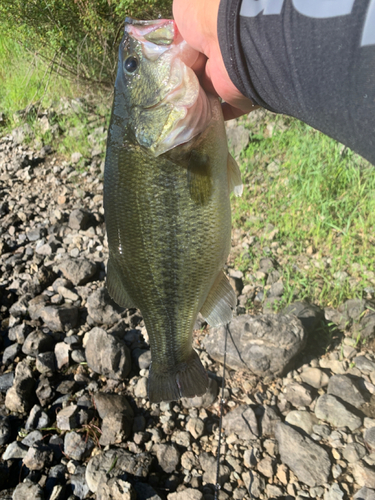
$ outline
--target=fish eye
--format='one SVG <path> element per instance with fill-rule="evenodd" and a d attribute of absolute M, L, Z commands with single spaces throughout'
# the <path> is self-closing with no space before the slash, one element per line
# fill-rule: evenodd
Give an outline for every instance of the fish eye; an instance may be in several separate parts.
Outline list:
<path fill-rule="evenodd" d="M 133 56 L 128 56 L 124 63 L 124 68 L 127 73 L 133 73 L 137 70 L 138 66 L 138 60 L 137 58 Z"/>

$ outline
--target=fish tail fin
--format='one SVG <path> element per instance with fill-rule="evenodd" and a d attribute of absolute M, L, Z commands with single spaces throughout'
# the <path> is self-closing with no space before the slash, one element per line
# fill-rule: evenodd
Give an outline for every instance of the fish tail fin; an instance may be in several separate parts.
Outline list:
<path fill-rule="evenodd" d="M 207 391 L 208 385 L 208 377 L 196 351 L 192 350 L 192 354 L 188 361 L 180 364 L 172 371 L 165 372 L 156 370 L 151 363 L 148 384 L 148 392 L 150 403 L 157 403 L 163 401 L 176 401 L 183 397 L 190 398 L 203 395 Z"/>

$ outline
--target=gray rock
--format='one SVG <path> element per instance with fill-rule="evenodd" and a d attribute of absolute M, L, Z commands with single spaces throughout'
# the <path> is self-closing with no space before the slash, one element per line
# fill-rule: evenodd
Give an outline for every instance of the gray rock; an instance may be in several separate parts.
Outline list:
<path fill-rule="evenodd" d="M 91 492 L 96 492 L 100 483 L 106 481 L 106 477 L 110 477 L 123 476 L 124 472 L 142 478 L 147 478 L 152 459 L 150 455 L 146 453 L 133 454 L 120 448 L 112 447 L 112 448 L 96 455 L 89 460 L 86 470 L 86 480 Z"/>
<path fill-rule="evenodd" d="M 142 352 L 138 357 L 138 364 L 140 369 L 148 369 L 151 363 L 151 351 L 149 350 L 145 350 L 147 351 L 142 351 Z"/>
<path fill-rule="evenodd" d="M 26 339 L 22 347 L 22 352 L 27 355 L 37 357 L 38 354 L 43 353 L 50 351 L 53 351 L 55 343 L 54 339 L 49 335 L 39 330 L 30 333 Z"/>
<path fill-rule="evenodd" d="M 300 428 L 308 434 L 313 434 L 313 426 L 318 423 L 317 418 L 312 414 L 306 411 L 301 411 L 295 410 L 288 413 L 285 420 L 291 426 Z"/>
<path fill-rule="evenodd" d="M 360 323 L 356 329 L 354 330 L 359 333 L 360 333 L 361 337 L 365 339 L 374 337 L 375 333 L 375 313 L 372 313 L 367 315 L 363 317 Z"/>
<path fill-rule="evenodd" d="M 132 429 L 134 413 L 130 405 L 124 396 L 116 394 L 97 393 L 94 397 L 95 406 L 101 419 L 103 419 L 102 426 L 102 434 L 99 443 L 104 446 L 111 444 L 121 443 L 123 441 L 129 436 Z"/>
<path fill-rule="evenodd" d="M 201 396 L 196 396 L 193 398 L 182 398 L 181 401 L 184 408 L 207 408 L 211 406 L 214 402 L 218 394 L 218 385 L 215 379 L 209 377 L 208 380 L 209 381 L 207 390 L 205 394 Z"/>
<path fill-rule="evenodd" d="M 2 360 L 2 364 L 6 366 L 7 366 L 12 363 L 21 351 L 21 347 L 18 343 L 14 343 L 4 349 Z"/>
<path fill-rule="evenodd" d="M 290 315 L 270 315 L 254 316 L 244 315 L 234 318 L 230 324 L 231 335 L 228 339 L 226 363 L 232 369 L 247 369 L 256 374 L 263 377 L 271 377 L 282 374 L 304 347 L 306 342 L 306 334 L 299 319 Z M 223 363 L 225 334 L 226 326 L 221 326 L 210 329 L 210 333 L 205 337 L 203 344 L 210 356 Z"/>
<path fill-rule="evenodd" d="M 242 474 L 242 479 L 250 495 L 250 498 L 260 498 L 265 490 L 265 481 L 262 476 L 256 473 L 257 472 L 246 472 Z"/>
<path fill-rule="evenodd" d="M 67 331 L 76 327 L 77 326 L 79 317 L 78 316 L 79 311 L 78 307 L 69 305 L 51 306 L 44 306 L 40 311 L 40 317 L 49 329 L 55 332 L 60 332 Z"/>
<path fill-rule="evenodd" d="M 48 446 L 39 441 L 34 443 L 33 446 L 28 449 L 28 451 L 23 460 L 24 465 L 31 470 L 41 470 L 52 462 L 53 458 L 53 450 Z"/>
<path fill-rule="evenodd" d="M 28 448 L 19 442 L 18 441 L 14 441 L 8 445 L 5 451 L 2 456 L 2 459 L 5 461 L 15 459 L 22 459 L 26 456 L 28 449 Z"/>
<path fill-rule="evenodd" d="M 87 302 L 87 308 L 89 316 L 98 324 L 112 324 L 120 321 L 123 308 L 119 307 L 110 297 L 106 288 L 103 287 L 96 290 L 88 297 Z"/>
<path fill-rule="evenodd" d="M 312 333 L 320 326 L 320 322 L 324 319 L 324 311 L 314 304 L 310 304 L 305 302 L 294 302 L 281 311 L 283 315 L 292 314 L 298 317 L 308 334 Z"/>
<path fill-rule="evenodd" d="M 252 440 L 256 439 L 259 435 L 258 425 L 256 417 L 254 412 L 250 406 L 246 405 L 242 405 L 231 411 L 226 414 L 223 419 L 223 427 L 227 435 L 234 433 L 241 439 L 248 440 Z"/>
<path fill-rule="evenodd" d="M 30 447 L 34 445 L 37 441 L 41 441 L 43 440 L 43 436 L 41 432 L 37 430 L 35 430 L 31 432 L 20 442 L 24 445 L 28 447 Z"/>
<path fill-rule="evenodd" d="M 373 453 L 375 450 L 375 427 L 373 427 L 366 429 L 366 431 L 364 433 L 364 442 L 366 446 L 370 453 Z"/>
<path fill-rule="evenodd" d="M 162 496 L 159 495 L 153 487 L 145 483 L 139 482 L 133 484 L 137 494 L 137 500 L 164 500 Z"/>
<path fill-rule="evenodd" d="M 330 487 L 328 491 L 324 494 L 324 500 L 340 500 L 344 497 L 344 493 L 341 489 L 339 485 L 337 483 L 333 483 Z"/>
<path fill-rule="evenodd" d="M 285 424 L 279 423 L 276 427 L 275 435 L 278 443 L 281 461 L 290 468 L 300 481 L 312 487 L 323 484 L 327 482 L 330 474 L 331 465 L 329 457 L 326 451 L 320 446 L 313 442 L 310 438 L 303 436 L 298 432 Z"/>
<path fill-rule="evenodd" d="M 56 360 L 57 368 L 60 369 L 65 365 L 69 364 L 69 360 L 70 346 L 68 345 L 64 342 L 60 342 L 55 345 L 55 347 L 54 352 Z"/>
<path fill-rule="evenodd" d="M 0 376 L 0 392 L 4 393 L 13 385 L 14 379 L 15 374 L 14 371 L 9 371 L 11 372 L 7 372 Z"/>
<path fill-rule="evenodd" d="M 74 362 L 78 363 L 82 363 L 86 362 L 85 351 L 82 349 L 74 349 L 71 353 L 71 357 Z"/>
<path fill-rule="evenodd" d="M 35 484 L 29 480 L 27 478 L 23 483 L 19 483 L 16 487 L 13 493 L 12 500 L 28 500 L 32 499 L 35 500 L 46 500 L 42 489 L 39 484 Z"/>
<path fill-rule="evenodd" d="M 362 459 L 366 454 L 366 448 L 362 445 L 360 443 L 352 442 L 354 443 L 349 443 L 345 448 L 343 452 L 343 456 L 345 460 L 346 460 L 350 463 L 353 463 L 358 461 Z"/>
<path fill-rule="evenodd" d="M 95 263 L 83 258 L 76 258 L 78 259 L 71 258 L 63 261 L 58 265 L 65 278 L 72 282 L 76 286 L 84 285 L 90 281 L 94 276 L 97 271 L 97 266 Z"/>
<path fill-rule="evenodd" d="M 360 355 L 360 356 L 355 357 L 353 361 L 355 363 L 355 367 L 359 369 L 361 372 L 365 374 L 369 374 L 375 370 L 375 362 L 372 361 L 365 356 L 364 355 Z"/>
<path fill-rule="evenodd" d="M 71 459 L 80 461 L 89 456 L 91 452 L 94 447 L 94 443 L 90 438 L 86 440 L 85 435 L 74 432 L 69 432 L 65 434 L 64 443 L 64 453 Z"/>
<path fill-rule="evenodd" d="M 21 324 L 15 326 L 9 329 L 8 334 L 9 340 L 14 341 L 15 341 L 20 344 L 23 344 L 30 330 L 30 328 L 25 323 L 21 323 Z"/>
<path fill-rule="evenodd" d="M 39 380 L 38 386 L 36 390 L 36 395 L 42 407 L 51 402 L 55 394 L 54 390 L 53 389 L 50 384 L 49 379 L 46 377 L 45 379 L 42 375 Z"/>
<path fill-rule="evenodd" d="M 77 419 L 78 409 L 77 405 L 70 405 L 60 410 L 56 417 L 56 423 L 57 427 L 61 430 L 71 430 L 77 427 Z"/>
<path fill-rule="evenodd" d="M 76 468 L 75 473 L 70 476 L 70 479 L 74 495 L 80 499 L 86 498 L 90 491 L 85 478 L 85 467 L 81 466 Z"/>
<path fill-rule="evenodd" d="M 249 131 L 243 125 L 239 124 L 237 120 L 231 120 L 226 123 L 226 132 L 230 150 L 235 157 L 239 156 L 242 150 L 246 148 L 249 143 L 250 139 L 250 135 Z"/>
<path fill-rule="evenodd" d="M 366 465 L 362 460 L 353 464 L 352 467 L 353 475 L 356 482 L 359 486 L 368 488 L 375 489 L 375 471 L 371 468 Z"/>
<path fill-rule="evenodd" d="M 359 490 L 358 490 L 356 494 L 354 495 L 353 500 L 375 500 L 375 490 L 365 487 L 364 487 Z"/>
<path fill-rule="evenodd" d="M 100 483 L 96 493 L 96 500 L 135 500 L 137 495 L 133 487 L 130 483 L 125 481 L 119 477 L 114 477 L 105 482 Z"/>
<path fill-rule="evenodd" d="M 25 424 L 25 428 L 26 430 L 37 429 L 41 429 L 48 426 L 49 422 L 49 419 L 46 413 L 42 411 L 42 408 L 38 405 L 34 405 L 30 412 Z"/>
<path fill-rule="evenodd" d="M 134 388 L 134 393 L 135 397 L 140 398 L 146 398 L 148 394 L 148 381 L 147 377 L 141 377 Z"/>
<path fill-rule="evenodd" d="M 203 435 L 205 428 L 205 426 L 203 420 L 199 418 L 191 417 L 188 421 L 186 426 L 186 430 L 191 434 L 194 439 L 197 439 Z"/>
<path fill-rule="evenodd" d="M 69 222 L 68 224 L 70 228 L 78 230 L 87 230 L 90 225 L 91 218 L 91 214 L 88 212 L 84 210 L 80 209 L 74 209 L 70 214 L 69 218 Z"/>
<path fill-rule="evenodd" d="M 319 368 L 311 367 L 303 371 L 300 375 L 302 381 L 307 384 L 316 389 L 319 389 L 328 385 L 330 379 L 328 375 L 323 371 Z"/>
<path fill-rule="evenodd" d="M 362 299 L 350 299 L 346 301 L 338 308 L 339 313 L 340 312 L 344 312 L 345 311 L 348 317 L 354 321 L 358 321 L 365 310 L 366 308 L 366 301 Z"/>
<path fill-rule="evenodd" d="M 163 470 L 167 473 L 171 473 L 175 471 L 180 461 L 180 453 L 174 445 L 165 444 L 158 445 L 156 453 L 159 464 Z"/>
<path fill-rule="evenodd" d="M 33 391 L 35 385 L 35 381 L 33 377 L 32 372 L 28 365 L 25 361 L 23 361 L 18 363 L 15 371 L 15 378 L 12 387 L 6 392 L 5 405 L 10 411 L 21 413 L 27 412 L 32 406 L 35 397 Z"/>
<path fill-rule="evenodd" d="M 362 425 L 362 419 L 347 409 L 334 395 L 324 394 L 318 398 L 315 408 L 315 414 L 318 419 L 324 420 L 337 427 L 347 427 L 353 431 Z"/>
<path fill-rule="evenodd" d="M 6 417 L 1 417 L 0 420 L 0 445 L 3 445 L 9 443 L 12 437 L 12 429 L 10 420 Z"/>
<path fill-rule="evenodd" d="M 264 412 L 261 416 L 260 423 L 260 427 L 261 435 L 266 436 L 272 436 L 273 438 L 276 424 L 280 421 L 279 413 L 278 415 L 277 407 L 269 406 L 264 406 Z"/>
<path fill-rule="evenodd" d="M 54 352 L 47 352 L 39 354 L 38 355 L 36 359 L 36 368 L 41 374 L 52 373 L 56 371 L 56 360 Z"/>
<path fill-rule="evenodd" d="M 131 357 L 129 349 L 123 341 L 109 334 L 103 329 L 96 327 L 91 330 L 87 335 L 86 349 L 85 353 L 88 365 L 94 372 L 99 373 L 109 378 L 117 380 L 124 380 L 129 373 L 131 368 Z"/>
<path fill-rule="evenodd" d="M 286 400 L 290 402 L 294 407 L 309 406 L 313 399 L 311 391 L 308 386 L 293 381 L 287 385 L 284 390 L 284 395 Z"/>
<path fill-rule="evenodd" d="M 366 402 L 359 390 L 353 379 L 346 375 L 335 375 L 330 378 L 327 390 L 327 393 L 335 396 L 357 408 L 359 408 Z"/>
<path fill-rule="evenodd" d="M 123 413 L 128 416 L 129 419 L 133 419 L 134 413 L 126 397 L 122 395 L 110 393 L 104 393 L 100 392 L 94 395 L 94 403 L 99 415 L 101 419 L 103 419 L 115 413 Z"/>

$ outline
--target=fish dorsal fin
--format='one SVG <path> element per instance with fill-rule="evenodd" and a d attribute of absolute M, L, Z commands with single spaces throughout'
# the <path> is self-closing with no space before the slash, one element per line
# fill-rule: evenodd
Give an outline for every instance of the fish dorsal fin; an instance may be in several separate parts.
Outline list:
<path fill-rule="evenodd" d="M 228 323 L 232 317 L 232 310 L 236 305 L 236 295 L 223 271 L 220 271 L 212 287 L 200 312 L 210 326 L 216 326 Z"/>
<path fill-rule="evenodd" d="M 106 284 L 109 294 L 114 301 L 120 306 L 126 308 L 136 308 L 134 303 L 129 296 L 122 281 L 120 277 L 121 275 L 115 263 L 111 257 L 110 257 L 108 261 L 107 270 L 107 275 Z"/>
<path fill-rule="evenodd" d="M 230 192 L 234 192 L 235 196 L 241 196 L 243 191 L 243 186 L 241 178 L 241 173 L 238 165 L 234 158 L 228 153 L 227 167 L 228 171 L 228 176 L 229 188 Z"/>

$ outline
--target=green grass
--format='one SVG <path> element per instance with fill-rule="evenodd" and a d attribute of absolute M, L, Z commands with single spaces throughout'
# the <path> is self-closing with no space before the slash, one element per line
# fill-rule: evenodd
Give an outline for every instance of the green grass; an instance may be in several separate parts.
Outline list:
<path fill-rule="evenodd" d="M 373 166 L 340 144 L 299 121 L 286 117 L 268 115 L 266 122 L 270 120 L 273 125 L 272 137 L 268 137 L 267 123 L 263 120 L 253 126 L 247 124 L 251 133 L 251 142 L 241 155 L 240 161 L 243 180 L 245 186 L 242 198 L 233 200 L 233 219 L 234 227 L 242 228 L 249 235 L 257 235 L 258 241 L 257 246 L 237 257 L 236 264 L 249 273 L 256 269 L 260 258 L 273 253 L 281 266 L 285 285 L 288 290 L 281 305 L 296 298 L 306 298 L 324 305 L 337 305 L 347 298 L 363 295 L 363 287 L 372 283 L 366 278 L 366 272 L 374 270 L 375 250 L 375 172 Z M 335 278 L 335 272 L 346 271 L 350 277 L 341 281 Z M 277 229 L 272 241 L 266 238 L 267 227 Z"/>

